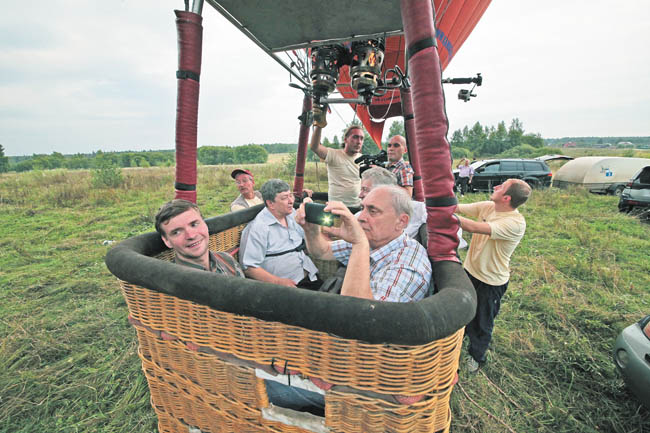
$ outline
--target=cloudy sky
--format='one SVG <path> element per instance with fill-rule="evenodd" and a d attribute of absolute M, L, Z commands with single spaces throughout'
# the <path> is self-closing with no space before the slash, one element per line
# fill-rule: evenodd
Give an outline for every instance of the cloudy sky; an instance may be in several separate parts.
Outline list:
<path fill-rule="evenodd" d="M 14 2 L 0 14 L 0 141 L 7 155 L 60 152 L 65 154 L 101 150 L 107 151 L 173 149 L 176 94 L 177 47 L 173 9 L 183 9 L 183 0 L 38 0 L 34 2 Z M 479 121 L 486 126 L 519 117 L 527 132 L 539 132 L 544 137 L 650 135 L 650 51 L 647 46 L 650 35 L 650 2 L 646 0 L 552 0 L 542 1 L 495 0 L 445 72 L 446 77 L 471 76 L 481 71 L 485 84 L 475 90 L 479 96 L 467 104 L 455 99 L 460 86 L 447 86 L 447 108 L 451 131 Z M 288 74 L 206 4 L 204 8 L 204 37 L 199 116 L 199 145 L 237 145 L 251 143 L 296 142 L 299 126 L 297 121 L 302 99 L 300 92 L 287 86 Z M 354 117 L 351 108 L 338 106 L 324 135 L 332 138 Z"/>

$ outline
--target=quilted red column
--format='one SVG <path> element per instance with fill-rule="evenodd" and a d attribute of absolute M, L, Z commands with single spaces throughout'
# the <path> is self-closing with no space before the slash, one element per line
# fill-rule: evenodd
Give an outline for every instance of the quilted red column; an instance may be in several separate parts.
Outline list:
<path fill-rule="evenodd" d="M 197 163 L 197 135 L 199 86 L 201 67 L 202 43 L 202 16 L 195 13 L 175 10 L 178 40 L 177 102 L 176 125 L 176 168 L 175 197 L 188 200 L 196 203 Z"/>
<path fill-rule="evenodd" d="M 446 137 L 448 128 L 442 84 L 441 69 L 436 43 L 432 2 L 428 0 L 401 0 L 401 11 L 405 34 L 408 59 L 408 69 L 412 84 L 413 108 L 415 119 L 415 132 L 417 152 L 420 161 L 426 161 L 426 169 L 422 171 L 425 201 L 427 207 L 428 245 L 427 249 L 431 261 L 459 261 L 456 251 L 458 243 L 458 221 L 453 215 L 457 201 L 453 191 L 454 179 L 451 166 L 451 149 Z"/>

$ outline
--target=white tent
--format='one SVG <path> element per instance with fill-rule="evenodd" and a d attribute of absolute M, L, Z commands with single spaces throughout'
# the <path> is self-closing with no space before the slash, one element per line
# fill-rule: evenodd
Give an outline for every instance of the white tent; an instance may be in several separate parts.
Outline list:
<path fill-rule="evenodd" d="M 555 174 L 553 180 L 553 186 L 562 188 L 571 185 L 577 185 L 582 186 L 588 189 L 592 192 L 607 193 L 620 193 L 627 182 L 643 167 L 650 165 L 650 159 L 642 158 L 608 157 L 592 156 L 590 157 L 580 157 L 568 162 L 559 169 Z"/>

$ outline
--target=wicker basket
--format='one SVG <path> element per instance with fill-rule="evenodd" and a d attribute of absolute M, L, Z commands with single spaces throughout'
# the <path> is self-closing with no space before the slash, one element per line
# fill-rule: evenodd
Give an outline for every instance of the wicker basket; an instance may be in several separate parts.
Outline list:
<path fill-rule="evenodd" d="M 160 432 L 187 432 L 194 428 L 206 432 L 304 432 L 308 430 L 263 418 L 263 409 L 269 407 L 264 381 L 256 375 L 255 366 L 283 365 L 305 377 L 315 377 L 335 386 L 325 393 L 326 403 L 324 425 L 332 432 L 425 432 L 448 431 L 451 419 L 449 400 L 455 378 L 463 333 L 462 329 L 445 338 L 418 346 L 406 346 L 387 344 L 370 344 L 298 327 L 225 312 L 119 280 L 127 302 L 131 321 L 136 327 L 140 347 L 138 352 L 149 384 L 152 404 L 158 414 Z M 237 247 L 244 224 L 212 235 L 209 248 L 216 251 L 233 251 Z M 425 396 L 414 404 L 395 403 L 395 395 L 404 397 Z M 164 260 L 171 260 L 172 254 L 168 251 L 157 256 Z M 324 276 L 336 269 L 333 264 L 318 263 L 329 267 Z"/>

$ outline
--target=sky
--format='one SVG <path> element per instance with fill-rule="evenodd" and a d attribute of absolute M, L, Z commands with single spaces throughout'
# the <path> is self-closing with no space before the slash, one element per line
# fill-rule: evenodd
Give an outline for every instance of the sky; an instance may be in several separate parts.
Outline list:
<path fill-rule="evenodd" d="M 173 9 L 184 9 L 183 0 L 38 0 L 34 2 L 14 2 L 0 14 L 0 142 L 9 156 L 59 152 L 66 154 L 109 151 L 174 149 L 175 136 L 177 45 Z M 461 86 L 445 85 L 450 132 L 476 122 L 489 126 L 518 117 L 527 132 L 539 133 L 545 138 L 572 136 L 650 136 L 650 17 L 650 0 L 547 0 L 543 1 L 493 0 L 479 23 L 447 67 L 443 77 L 466 77 L 481 72 L 484 85 L 475 89 L 477 97 L 466 103 L 455 98 Z M 289 74 L 216 12 L 207 2 L 203 10 L 203 55 L 197 145 L 239 145 L 253 143 L 297 142 L 302 93 L 288 86 Z M 337 105 L 323 134 L 331 140 L 355 115 L 349 106 Z"/>

